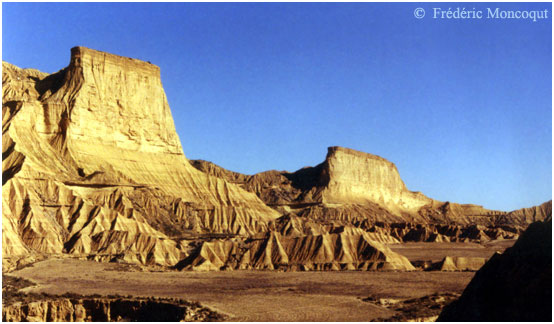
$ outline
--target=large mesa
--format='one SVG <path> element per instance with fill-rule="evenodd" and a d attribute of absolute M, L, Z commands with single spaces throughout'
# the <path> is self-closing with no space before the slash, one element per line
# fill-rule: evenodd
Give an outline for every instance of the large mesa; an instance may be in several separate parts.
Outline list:
<path fill-rule="evenodd" d="M 51 75 L 17 67 L 3 62 L 3 254 L 5 258 L 36 253 L 68 253 L 89 255 L 96 259 L 111 259 L 119 257 L 144 263 L 174 264 L 186 254 L 184 245 L 178 242 L 189 235 L 208 233 L 247 234 L 266 230 L 268 222 L 276 218 L 279 214 L 267 206 L 255 195 L 221 179 L 207 175 L 193 168 L 183 154 L 160 78 L 159 68 L 149 63 L 76 46 L 72 51 L 69 66 Z"/>
<path fill-rule="evenodd" d="M 402 180 L 395 165 L 391 162 L 378 156 L 340 147 L 329 147 L 327 156 L 323 166 L 323 174 L 327 177 L 322 196 L 324 202 L 333 203 L 356 203 L 373 202 L 392 210 L 399 211 L 403 210 L 414 211 L 424 205 L 431 203 L 430 199 L 421 194 L 409 191 Z"/>

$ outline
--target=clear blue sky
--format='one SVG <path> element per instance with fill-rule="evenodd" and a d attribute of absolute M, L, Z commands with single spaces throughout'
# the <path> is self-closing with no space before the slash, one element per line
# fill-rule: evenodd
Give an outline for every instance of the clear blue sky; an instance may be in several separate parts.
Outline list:
<path fill-rule="evenodd" d="M 188 158 L 209 160 L 231 170 L 249 174 L 272 169 L 293 171 L 323 161 L 328 146 L 343 146 L 379 155 L 395 163 L 408 187 L 440 200 L 481 204 L 489 208 L 508 210 L 535 205 L 552 198 L 552 99 L 551 4 L 477 4 L 461 3 L 392 4 L 372 3 L 338 4 L 220 3 L 208 4 L 22 3 L 2 3 L 2 59 L 21 67 L 31 67 L 53 73 L 69 64 L 70 47 L 78 45 L 149 61 L 161 67 L 162 80 L 184 150 Z M 541 10 L 548 9 L 549 19 L 539 21 L 486 19 L 476 20 L 440 20 L 431 18 L 433 7 L 454 8 Z M 414 10 L 423 7 L 428 13 L 423 19 L 414 19 Z"/>

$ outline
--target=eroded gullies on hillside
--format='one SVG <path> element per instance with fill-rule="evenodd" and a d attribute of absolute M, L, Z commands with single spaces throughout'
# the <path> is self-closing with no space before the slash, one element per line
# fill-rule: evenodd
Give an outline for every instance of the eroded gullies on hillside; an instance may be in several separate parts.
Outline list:
<path fill-rule="evenodd" d="M 3 103 L 12 109 L 4 109 L 4 147 L 12 147 L 4 153 L 3 170 L 10 170 L 3 186 L 4 256 L 22 256 L 31 253 L 68 253 L 76 255 L 95 255 L 102 260 L 110 260 L 109 255 L 125 254 L 126 261 L 144 264 L 174 265 L 186 255 L 187 244 L 179 241 L 188 233 L 229 233 L 246 235 L 267 230 L 267 220 L 275 219 L 278 213 L 266 206 L 254 195 L 214 177 L 208 177 L 190 166 L 182 152 L 163 90 L 157 67 L 146 63 L 80 47 L 73 49 L 69 67 L 63 70 L 62 84 L 40 93 L 34 90 L 43 86 L 46 75 L 4 64 Z"/>

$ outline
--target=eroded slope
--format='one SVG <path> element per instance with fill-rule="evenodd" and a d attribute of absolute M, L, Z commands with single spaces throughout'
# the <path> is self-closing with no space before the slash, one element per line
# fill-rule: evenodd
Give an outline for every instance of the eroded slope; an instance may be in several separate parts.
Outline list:
<path fill-rule="evenodd" d="M 266 206 L 253 194 L 223 180 L 200 172 L 191 166 L 183 153 L 161 83 L 159 68 L 149 63 L 79 47 L 72 49 L 69 67 L 51 75 L 32 70 L 20 69 L 3 61 L 3 211 L 3 256 L 8 258 L 36 253 L 71 253 L 104 260 L 118 258 L 134 262 L 173 265 L 186 256 L 186 242 L 181 240 L 191 234 L 218 233 L 246 235 L 266 231 L 268 222 L 278 217 L 278 213 Z"/>
<path fill-rule="evenodd" d="M 506 212 L 489 210 L 477 205 L 442 202 L 427 197 L 421 193 L 408 190 L 403 182 L 395 165 L 389 161 L 374 155 L 340 147 L 330 147 L 324 162 L 314 167 L 307 167 L 292 173 L 275 171 L 268 171 L 249 176 L 226 170 L 212 163 L 200 160 L 191 161 L 193 166 L 206 173 L 234 183 L 255 194 L 268 205 L 283 213 L 297 216 L 304 221 L 309 220 L 318 224 L 351 225 L 373 233 L 391 236 L 401 241 L 411 241 L 456 242 L 469 240 L 484 242 L 492 239 L 517 238 L 520 232 L 534 221 L 545 219 L 552 213 L 551 201 L 535 207 Z"/>

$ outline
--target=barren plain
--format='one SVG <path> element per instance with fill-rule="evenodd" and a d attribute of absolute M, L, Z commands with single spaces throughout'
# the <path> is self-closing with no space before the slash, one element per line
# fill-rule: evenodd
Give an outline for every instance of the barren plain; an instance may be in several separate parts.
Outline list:
<path fill-rule="evenodd" d="M 418 298 L 436 294 L 460 294 L 473 276 L 475 272 L 413 271 L 409 272 L 397 271 L 318 271 L 296 272 L 243 270 L 214 272 L 168 271 L 151 272 L 134 265 L 115 263 L 106 263 L 64 258 L 43 261 L 9 274 L 30 280 L 37 285 L 22 290 L 26 292 L 43 292 L 51 294 L 77 293 L 85 295 L 130 295 L 140 297 L 162 297 L 181 298 L 191 301 L 198 301 L 203 305 L 224 315 L 231 321 L 370 321 L 404 314 L 378 302 L 373 303 L 366 300 L 401 300 Z M 486 245 L 453 243 L 416 243 L 390 244 L 391 249 L 401 254 L 405 252 L 410 260 L 439 260 L 447 256 L 488 257 L 496 251 L 501 251 L 515 241 L 507 240 L 490 243 Z"/>
<path fill-rule="evenodd" d="M 440 242 L 413 242 L 398 244 L 390 244 L 389 246 L 393 251 L 406 257 L 411 261 L 422 261 L 426 260 L 436 262 L 441 260 L 448 256 L 453 257 L 463 257 L 490 258 L 496 251 L 501 252 L 514 244 L 516 240 L 511 240 L 495 240 L 483 244 L 473 243 L 466 243 L 450 242 L 446 243 Z"/>

